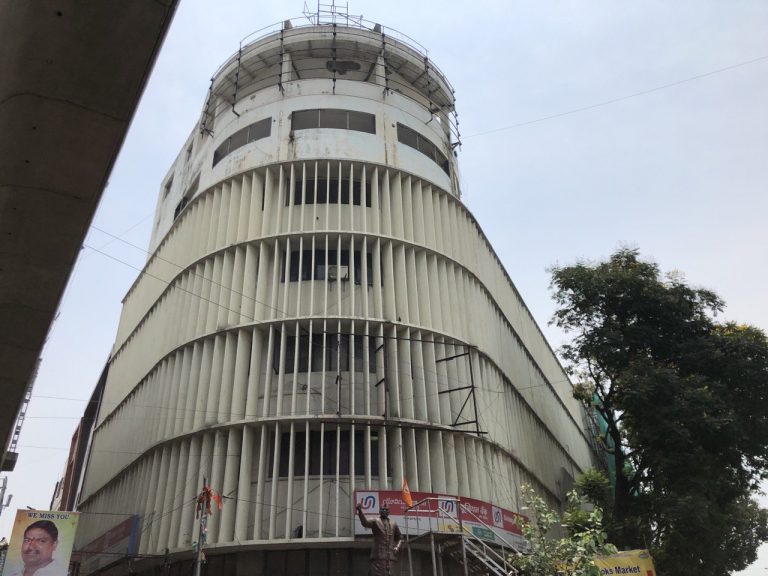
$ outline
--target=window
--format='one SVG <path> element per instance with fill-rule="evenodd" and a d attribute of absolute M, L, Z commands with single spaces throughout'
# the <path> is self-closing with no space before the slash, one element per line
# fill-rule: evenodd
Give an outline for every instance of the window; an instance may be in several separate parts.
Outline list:
<path fill-rule="evenodd" d="M 272 119 L 269 117 L 250 125 L 248 128 L 248 135 L 247 142 L 249 143 L 264 138 L 269 137 L 271 134 Z"/>
<path fill-rule="evenodd" d="M 180 201 L 177 205 L 174 211 L 174 220 L 177 218 L 189 202 L 189 197 L 185 195 Z"/>
<path fill-rule="evenodd" d="M 450 171 L 448 159 L 440 152 L 437 146 L 428 139 L 405 125 L 397 123 L 398 141 L 417 150 L 437 163 L 446 174 L 450 174 Z"/>
<path fill-rule="evenodd" d="M 231 135 L 229 139 L 229 153 L 245 145 L 248 141 L 248 126 Z"/>
<path fill-rule="evenodd" d="M 298 337 L 298 353 L 296 347 L 296 336 L 290 335 L 286 336 L 286 344 L 284 372 L 288 374 L 293 373 L 297 353 L 298 355 L 298 373 L 315 372 L 338 372 L 364 372 L 365 340 L 364 335 L 326 334 L 325 346 L 323 346 L 323 334 L 316 334 L 311 337 L 307 334 L 303 334 Z M 367 350 L 368 358 L 368 372 L 376 373 L 376 346 L 374 337 L 369 337 Z M 274 348 L 273 361 L 273 369 L 275 373 L 279 373 L 280 345 L 280 337 L 278 333 Z M 354 351 L 350 350 L 353 343 Z M 310 349 L 311 351 L 311 367 L 310 364 Z M 350 365 L 350 355 L 352 364 Z"/>
<path fill-rule="evenodd" d="M 173 182 L 173 177 L 171 176 L 164 185 L 163 198 L 167 197 L 170 192 L 172 188 Z"/>
<path fill-rule="evenodd" d="M 337 250 L 315 249 L 314 254 L 314 271 L 312 258 L 313 254 L 312 250 L 294 251 L 290 252 L 290 260 L 289 264 L 284 253 L 283 258 L 283 268 L 281 281 L 286 282 L 286 264 L 288 264 L 287 276 L 289 282 L 313 280 L 326 280 L 327 266 L 347 267 L 348 275 L 347 280 L 353 279 L 356 284 L 361 284 L 362 276 L 361 252 L 357 250 L 353 253 L 354 263 L 350 266 L 349 257 L 349 250 L 341 250 L 339 255 Z M 366 253 L 367 281 L 368 286 L 373 286 L 373 268 L 372 253 Z M 337 280 L 342 280 L 337 269 Z"/>
<path fill-rule="evenodd" d="M 292 120 L 291 129 L 295 131 L 299 130 L 317 128 L 326 128 L 352 130 L 375 134 L 375 115 L 356 111 L 337 109 L 310 109 L 292 112 Z"/>
<path fill-rule="evenodd" d="M 318 431 L 310 431 L 309 438 L 309 475 L 335 475 L 337 466 L 336 458 L 337 452 L 337 443 L 339 450 L 339 475 L 346 475 L 350 474 L 351 434 L 349 430 L 343 430 L 338 433 L 332 430 L 322 434 Z M 304 431 L 299 431 L 294 434 L 295 446 L 293 468 L 293 476 L 303 476 L 305 472 L 305 460 L 307 449 L 307 439 Z M 354 475 L 365 475 L 365 431 L 356 431 L 354 435 Z M 279 471 L 279 477 L 285 477 L 289 476 L 290 433 L 282 433 L 280 438 Z M 379 476 L 378 434 L 372 431 L 370 448 L 371 472 L 373 476 Z M 323 454 L 322 470 L 320 463 L 321 446 Z M 274 450 L 274 435 L 272 441 L 272 450 Z M 270 475 L 272 469 L 270 465 L 269 470 Z"/>
<path fill-rule="evenodd" d="M 243 146 L 251 142 L 271 136 L 271 129 L 272 119 L 269 117 L 248 126 L 239 130 L 223 141 L 221 145 L 214 151 L 213 162 L 213 167 L 217 164 L 230 153 Z"/>
<path fill-rule="evenodd" d="M 199 180 L 201 174 L 197 173 L 187 189 L 185 193 L 185 197 L 192 198 L 197 191 L 199 187 Z"/>
<path fill-rule="evenodd" d="M 362 202 L 362 188 L 361 181 L 356 180 L 333 178 L 310 178 L 306 180 L 305 190 L 303 192 L 301 180 L 294 183 L 293 205 L 310 204 L 339 204 L 349 204 L 351 195 L 352 204 L 360 206 Z M 366 189 L 367 189 L 365 207 L 371 207 L 371 193 L 370 182 L 367 182 Z M 290 198 L 286 196 L 285 205 L 288 205 Z"/>

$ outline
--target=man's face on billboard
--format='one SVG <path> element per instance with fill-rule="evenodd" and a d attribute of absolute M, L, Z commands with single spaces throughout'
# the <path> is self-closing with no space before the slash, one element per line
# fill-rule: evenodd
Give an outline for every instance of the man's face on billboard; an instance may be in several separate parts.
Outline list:
<path fill-rule="evenodd" d="M 43 566 L 52 561 L 52 556 L 57 546 L 57 541 L 53 539 L 48 532 L 40 528 L 33 528 L 25 531 L 22 547 L 22 558 L 25 565 L 31 567 Z"/>

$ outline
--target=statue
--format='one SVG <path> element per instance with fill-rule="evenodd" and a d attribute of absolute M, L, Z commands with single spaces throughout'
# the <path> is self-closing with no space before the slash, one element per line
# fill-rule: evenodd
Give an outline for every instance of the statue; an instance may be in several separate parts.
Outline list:
<path fill-rule="evenodd" d="M 392 570 L 401 546 L 403 538 L 397 523 L 389 519 L 389 508 L 385 503 L 380 509 L 379 518 L 370 519 L 365 516 L 360 505 L 356 508 L 360 521 L 364 527 L 372 529 L 374 540 L 369 561 L 369 576 L 392 576 Z"/>

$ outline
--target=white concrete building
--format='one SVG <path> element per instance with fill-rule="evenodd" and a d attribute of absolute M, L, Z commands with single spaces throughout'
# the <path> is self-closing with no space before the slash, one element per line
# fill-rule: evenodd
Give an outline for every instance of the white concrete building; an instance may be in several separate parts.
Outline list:
<path fill-rule="evenodd" d="M 197 535 L 193 501 L 204 476 L 225 496 L 223 509 L 209 518 L 208 575 L 364 573 L 368 543 L 354 534 L 355 491 L 400 490 L 405 476 L 412 491 L 471 498 L 519 512 L 521 484 L 532 484 L 553 503 L 561 502 L 571 479 L 594 463 L 581 406 L 572 397 L 569 381 L 477 222 L 462 202 L 458 183 L 453 90 L 444 75 L 414 42 L 379 26 L 346 23 L 284 26 L 246 44 L 216 72 L 200 119 L 161 186 L 149 261 L 126 296 L 80 503 L 83 515 L 77 547 L 89 545 L 133 512 L 142 515 L 138 552 L 188 558 Z"/>

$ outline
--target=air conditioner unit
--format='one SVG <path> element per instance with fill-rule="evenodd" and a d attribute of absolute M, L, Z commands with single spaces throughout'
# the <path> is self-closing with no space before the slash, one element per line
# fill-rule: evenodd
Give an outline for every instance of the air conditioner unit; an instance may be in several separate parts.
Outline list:
<path fill-rule="evenodd" d="M 347 266 L 338 266 L 338 277 L 342 282 L 346 282 L 349 281 L 349 267 Z"/>

